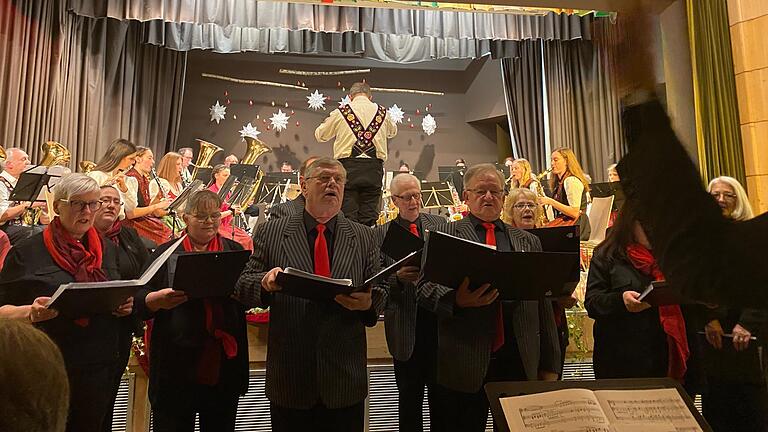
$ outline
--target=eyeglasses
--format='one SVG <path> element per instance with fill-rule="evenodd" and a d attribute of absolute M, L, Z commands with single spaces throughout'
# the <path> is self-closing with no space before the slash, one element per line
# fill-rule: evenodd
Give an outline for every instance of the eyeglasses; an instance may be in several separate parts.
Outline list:
<path fill-rule="evenodd" d="M 112 204 L 118 207 L 122 206 L 123 202 L 118 198 L 103 198 L 99 201 L 102 203 L 102 206 L 108 206 Z"/>
<path fill-rule="evenodd" d="M 198 214 L 192 215 L 196 222 L 200 223 L 204 223 L 210 220 L 211 222 L 215 222 L 217 220 L 221 218 L 221 212 L 211 213 L 213 214 L 204 215 L 200 215 Z"/>
<path fill-rule="evenodd" d="M 86 207 L 92 212 L 94 212 L 100 209 L 103 203 L 100 201 L 87 201 L 62 199 L 59 201 L 66 202 L 73 209 L 79 212 L 83 212 Z"/>
<path fill-rule="evenodd" d="M 512 206 L 518 210 L 532 209 L 532 210 L 536 208 L 537 206 L 536 204 L 530 203 L 518 203 Z"/>
<path fill-rule="evenodd" d="M 345 183 L 346 179 L 340 175 L 322 175 L 318 176 L 311 176 L 306 178 L 310 179 L 313 178 L 317 180 L 322 184 L 328 184 L 332 179 L 336 183 L 341 185 Z"/>
<path fill-rule="evenodd" d="M 474 189 L 465 189 L 480 196 L 485 196 L 489 193 L 491 194 L 493 198 L 501 198 L 503 195 L 503 190 L 494 190 Z"/>
<path fill-rule="evenodd" d="M 721 197 L 724 199 L 730 200 L 734 200 L 738 197 L 734 194 L 729 192 L 712 192 L 711 195 L 712 196 L 716 199 L 720 199 Z"/>
<path fill-rule="evenodd" d="M 392 196 L 408 202 L 415 199 L 416 201 L 420 201 L 422 197 L 422 193 L 412 193 L 414 194 L 400 195 L 395 195 L 393 194 Z"/>

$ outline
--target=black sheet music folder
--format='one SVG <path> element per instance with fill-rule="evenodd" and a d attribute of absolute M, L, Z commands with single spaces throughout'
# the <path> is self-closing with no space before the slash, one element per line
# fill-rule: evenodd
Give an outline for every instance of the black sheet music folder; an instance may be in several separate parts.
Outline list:
<path fill-rule="evenodd" d="M 229 297 L 233 292 L 235 285 L 250 257 L 252 251 L 246 250 L 239 250 L 235 251 L 203 252 L 180 254 L 177 258 L 173 281 L 173 289 L 184 291 L 189 298 Z"/>
<path fill-rule="evenodd" d="M 421 238 L 414 235 L 396 222 L 391 222 L 381 246 L 381 251 L 393 260 L 398 261 L 414 251 L 421 252 L 424 246 L 424 242 Z M 406 265 L 420 266 L 421 261 L 421 253 L 417 253 Z"/>

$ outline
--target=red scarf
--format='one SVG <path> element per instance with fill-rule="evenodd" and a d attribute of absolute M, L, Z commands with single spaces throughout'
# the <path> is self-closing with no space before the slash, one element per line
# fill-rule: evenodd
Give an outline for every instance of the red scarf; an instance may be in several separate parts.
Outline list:
<path fill-rule="evenodd" d="M 667 336 L 669 356 L 668 367 L 668 376 L 681 381 L 687 369 L 686 362 L 690 356 L 690 352 L 687 339 L 685 322 L 679 305 L 658 306 L 660 321 L 663 329 Z M 643 274 L 650 276 L 657 281 L 665 279 L 655 259 L 650 250 L 640 244 L 634 243 L 626 247 L 627 256 L 633 267 Z"/>
<path fill-rule="evenodd" d="M 97 231 L 92 226 L 85 234 L 84 239 L 88 246 L 86 250 L 84 244 L 78 241 L 65 230 L 59 218 L 55 217 L 43 232 L 43 241 L 47 250 L 57 265 L 72 276 L 76 282 L 95 282 L 106 281 L 107 277 L 101 268 L 102 262 L 102 243 Z M 76 324 L 85 328 L 89 323 L 88 318 L 75 319 Z"/>
<path fill-rule="evenodd" d="M 238 348 L 237 341 L 233 336 L 221 329 L 224 316 L 222 300 L 213 298 L 203 299 L 205 314 L 205 326 L 209 336 L 204 343 L 203 351 L 199 360 L 196 375 L 197 383 L 207 385 L 216 385 L 219 381 L 222 349 L 228 360 L 237 356 Z M 223 251 L 221 237 L 217 234 L 207 245 L 206 251 Z M 186 252 L 195 252 L 194 248 L 188 234 L 182 242 L 182 246 Z"/>
<path fill-rule="evenodd" d="M 105 237 L 112 241 L 119 246 L 119 235 L 121 231 L 122 227 L 121 220 L 117 219 L 110 228 L 109 230 L 104 233 L 104 237 Z"/>

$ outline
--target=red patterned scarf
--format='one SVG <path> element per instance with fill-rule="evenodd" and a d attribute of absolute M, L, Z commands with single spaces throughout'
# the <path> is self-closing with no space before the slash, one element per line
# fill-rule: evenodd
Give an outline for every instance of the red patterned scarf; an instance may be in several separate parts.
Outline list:
<path fill-rule="evenodd" d="M 668 367 L 668 376 L 681 381 L 687 369 L 686 362 L 690 356 L 690 352 L 687 339 L 685 322 L 679 305 L 668 305 L 658 307 L 660 320 L 663 329 L 667 336 L 669 356 Z M 651 251 L 642 245 L 635 243 L 627 246 L 626 250 L 628 258 L 635 269 L 657 281 L 665 279 Z"/>
<path fill-rule="evenodd" d="M 104 237 L 105 237 L 112 241 L 119 246 L 119 235 L 122 229 L 122 220 L 117 219 L 110 228 L 109 230 L 104 233 Z"/>
<path fill-rule="evenodd" d="M 221 328 L 224 319 L 223 300 L 214 298 L 203 299 L 205 314 L 205 327 L 209 336 L 204 343 L 203 351 L 198 363 L 196 378 L 199 384 L 210 385 L 216 385 L 219 381 L 222 349 L 227 359 L 232 359 L 237 355 L 238 345 L 235 338 Z M 224 251 L 221 237 L 217 234 L 207 245 L 207 251 Z M 186 252 L 194 252 L 194 248 L 188 234 L 182 242 L 182 246 Z"/>

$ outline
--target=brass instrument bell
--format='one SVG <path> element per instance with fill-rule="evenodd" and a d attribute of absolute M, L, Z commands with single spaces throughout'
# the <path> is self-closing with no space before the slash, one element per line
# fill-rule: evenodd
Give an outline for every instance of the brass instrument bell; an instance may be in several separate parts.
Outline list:
<path fill-rule="evenodd" d="M 213 168 L 210 166 L 210 162 L 215 154 L 223 150 L 222 148 L 212 143 L 199 139 L 196 140 L 200 143 L 200 150 L 196 162 L 192 165 L 194 168 L 191 177 L 193 180 L 197 178 L 198 170 L 202 168 Z"/>
<path fill-rule="evenodd" d="M 71 158 L 71 154 L 69 150 L 59 142 L 53 141 L 46 141 L 41 147 L 43 154 L 43 158 L 39 165 L 46 166 L 56 166 L 54 165 L 68 166 Z"/>

